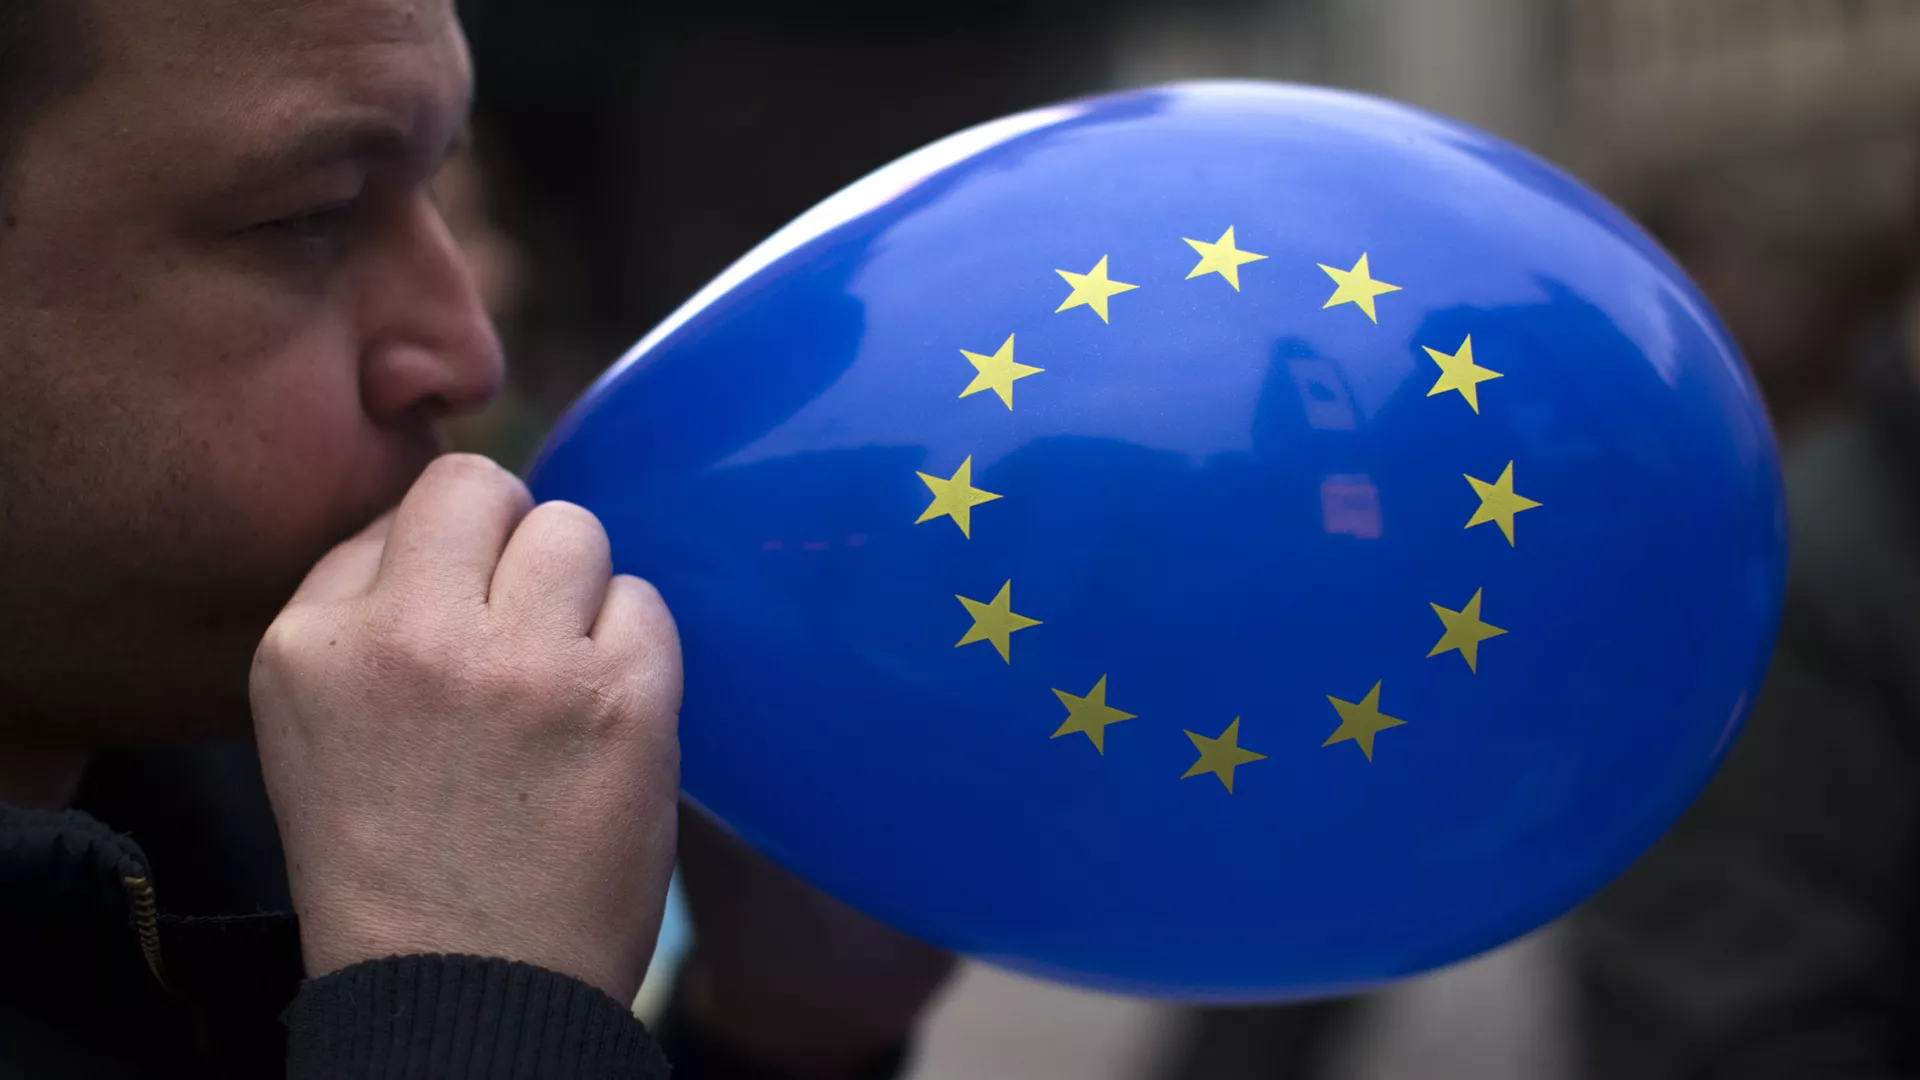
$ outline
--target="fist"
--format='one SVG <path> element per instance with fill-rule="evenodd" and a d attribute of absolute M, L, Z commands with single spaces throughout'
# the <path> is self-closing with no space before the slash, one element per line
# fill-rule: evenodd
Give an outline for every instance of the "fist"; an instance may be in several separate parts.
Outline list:
<path fill-rule="evenodd" d="M 523 961 L 583 979 L 625 1002 L 633 999 L 652 954 L 674 858 L 678 777 L 677 719 L 682 682 L 677 632 L 657 592 L 639 578 L 612 575 L 609 542 L 597 519 L 576 505 L 534 505 L 521 482 L 482 457 L 450 454 L 433 462 L 395 511 L 325 556 L 268 630 L 255 655 L 250 690 L 262 766 L 284 845 L 309 975 L 399 953 L 468 953 Z"/>

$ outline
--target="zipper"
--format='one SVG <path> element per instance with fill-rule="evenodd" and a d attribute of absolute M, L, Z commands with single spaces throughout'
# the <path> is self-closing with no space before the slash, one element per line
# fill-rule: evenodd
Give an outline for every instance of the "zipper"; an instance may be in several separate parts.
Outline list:
<path fill-rule="evenodd" d="M 155 895 L 150 879 L 145 876 L 122 875 L 122 884 L 130 899 L 134 923 L 143 956 L 152 975 L 163 988 L 167 987 L 158 934 Z"/>

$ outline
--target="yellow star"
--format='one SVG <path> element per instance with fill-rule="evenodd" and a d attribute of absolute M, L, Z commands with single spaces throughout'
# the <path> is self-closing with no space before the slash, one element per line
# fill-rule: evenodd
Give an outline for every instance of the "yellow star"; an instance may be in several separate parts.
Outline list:
<path fill-rule="evenodd" d="M 1407 721 L 1381 714 L 1378 703 L 1381 685 L 1378 681 L 1360 703 L 1347 702 L 1328 695 L 1328 699 L 1341 717 L 1341 723 L 1335 732 L 1323 743 L 1323 747 L 1347 740 L 1356 741 L 1369 761 L 1373 758 L 1374 736 L 1384 730 L 1405 724 Z"/>
<path fill-rule="evenodd" d="M 951 478 L 944 479 L 922 472 L 916 474 L 934 494 L 932 502 L 915 523 L 923 523 L 941 516 L 950 516 L 962 531 L 963 535 L 970 539 L 970 511 L 973 506 L 1003 497 L 971 486 L 971 456 L 969 455 Z"/>
<path fill-rule="evenodd" d="M 1188 280 L 1209 273 L 1218 273 L 1237 291 L 1239 290 L 1238 267 L 1248 262 L 1266 259 L 1265 255 L 1237 250 L 1233 227 L 1229 226 L 1217 242 L 1211 243 L 1183 238 L 1200 256 L 1201 260 L 1187 276 Z"/>
<path fill-rule="evenodd" d="M 1087 274 L 1078 274 L 1062 270 L 1055 271 L 1073 287 L 1069 296 L 1056 310 L 1056 314 L 1081 305 L 1089 305 L 1104 322 L 1108 322 L 1108 301 L 1111 296 L 1137 288 L 1136 285 L 1110 280 L 1108 276 L 1108 256 L 1104 255 Z"/>
<path fill-rule="evenodd" d="M 1539 502 L 1517 495 L 1513 489 L 1513 464 L 1511 460 L 1497 480 L 1490 484 L 1469 475 L 1465 477 L 1481 500 L 1481 504 L 1465 527 L 1469 528 L 1492 521 L 1497 523 L 1511 546 L 1514 544 L 1513 520 L 1516 513 L 1541 506 Z"/>
<path fill-rule="evenodd" d="M 1318 264 L 1337 284 L 1336 290 L 1324 305 L 1323 309 L 1350 302 L 1355 304 L 1377 325 L 1375 298 L 1384 293 L 1397 291 L 1402 287 L 1374 280 L 1370 273 L 1367 254 L 1363 253 L 1351 270 L 1342 271 L 1325 264 Z"/>
<path fill-rule="evenodd" d="M 1477 366 L 1472 355 L 1471 338 L 1468 334 L 1455 354 L 1449 355 L 1429 347 L 1422 347 L 1439 367 L 1442 373 L 1427 395 L 1431 397 L 1452 390 L 1458 391 L 1477 415 L 1479 411 L 1477 397 L 1477 383 L 1503 377 L 1501 373 Z"/>
<path fill-rule="evenodd" d="M 963 398 L 984 390 L 993 389 L 1010 411 L 1012 407 L 1013 382 L 1041 372 L 1045 369 L 1016 363 L 1013 359 L 1014 335 L 1010 335 L 994 354 L 988 356 L 964 350 L 960 350 L 976 369 L 978 373 L 958 397 Z"/>
<path fill-rule="evenodd" d="M 1106 689 L 1107 677 L 1104 673 L 1085 697 L 1078 697 L 1057 689 L 1052 690 L 1068 710 L 1068 717 L 1051 737 L 1056 738 L 1075 732 L 1085 733 L 1099 752 L 1104 754 L 1104 729 L 1107 725 L 1135 718 L 1135 714 L 1126 713 L 1106 705 Z"/>
<path fill-rule="evenodd" d="M 956 644 L 956 648 L 979 641 L 990 641 L 1005 661 L 1010 664 L 1010 633 L 1041 624 L 1040 621 L 1013 613 L 1010 609 L 1010 580 L 1008 580 L 990 603 L 983 603 L 955 594 L 974 620 L 974 625 Z"/>
<path fill-rule="evenodd" d="M 1188 730 L 1184 732 L 1199 752 L 1200 758 L 1181 778 L 1185 779 L 1208 773 L 1215 774 L 1231 795 L 1233 789 L 1234 771 L 1237 766 L 1265 759 L 1265 755 L 1242 749 L 1237 745 L 1239 717 L 1236 717 L 1219 738 L 1208 738 Z"/>
<path fill-rule="evenodd" d="M 1479 643 L 1487 639 L 1507 633 L 1504 629 L 1482 622 L 1480 616 L 1483 590 L 1479 588 L 1461 611 L 1454 611 L 1437 604 L 1430 605 L 1446 627 L 1443 636 L 1427 656 L 1436 656 L 1451 650 L 1458 649 L 1472 671 L 1477 673 L 1477 651 Z"/>

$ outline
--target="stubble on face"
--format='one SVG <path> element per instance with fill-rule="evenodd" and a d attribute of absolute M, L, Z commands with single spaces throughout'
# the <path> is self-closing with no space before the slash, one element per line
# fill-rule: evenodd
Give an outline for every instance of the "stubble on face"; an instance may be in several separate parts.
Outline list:
<path fill-rule="evenodd" d="M 0 742 L 97 746 L 159 744 L 247 728 L 247 668 L 261 632 L 316 558 L 392 505 L 439 448 L 431 403 L 401 418 L 369 416 L 361 360 L 371 344 L 349 260 L 273 223 L 376 185 L 422 182 L 464 114 L 469 77 L 464 47 L 447 0 L 194 0 L 96 9 L 98 74 L 85 88 L 49 109 L 23 136 L 0 228 L 0 605 Z"/>

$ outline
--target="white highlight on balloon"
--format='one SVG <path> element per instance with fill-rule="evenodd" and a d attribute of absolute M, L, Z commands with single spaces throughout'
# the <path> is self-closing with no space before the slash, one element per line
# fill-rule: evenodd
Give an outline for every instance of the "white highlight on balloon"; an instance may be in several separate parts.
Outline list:
<path fill-rule="evenodd" d="M 879 207 L 945 169 L 1013 138 L 1077 117 L 1086 111 L 1086 105 L 1070 104 L 1037 109 L 977 125 L 943 139 L 885 165 L 809 209 L 737 260 L 655 327 L 594 383 L 589 395 L 614 378 L 711 303 L 774 262 L 812 240 Z"/>

